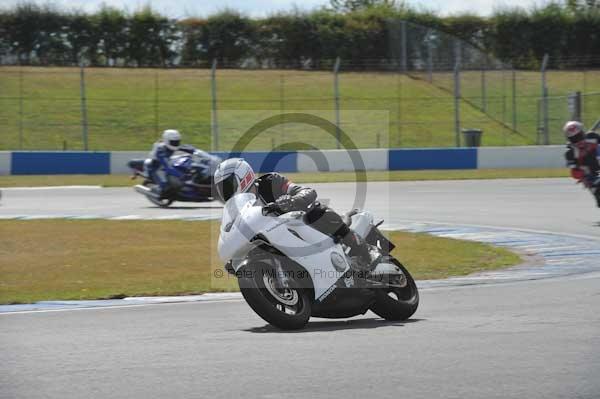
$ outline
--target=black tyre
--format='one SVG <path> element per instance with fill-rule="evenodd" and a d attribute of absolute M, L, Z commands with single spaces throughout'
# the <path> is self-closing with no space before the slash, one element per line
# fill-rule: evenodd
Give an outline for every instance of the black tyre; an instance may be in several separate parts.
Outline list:
<path fill-rule="evenodd" d="M 264 264 L 256 264 L 245 269 L 238 280 L 243 297 L 252 309 L 263 319 L 275 327 L 286 330 L 301 329 L 307 324 L 311 314 L 311 298 L 308 290 L 299 288 L 278 289 L 274 283 L 274 269 Z M 298 287 L 298 283 L 292 280 L 288 282 L 291 287 Z"/>
<path fill-rule="evenodd" d="M 419 296 L 417 287 L 415 281 L 406 268 L 395 259 L 390 256 L 389 260 L 401 268 L 406 278 L 406 286 L 402 288 L 390 287 L 383 289 L 377 290 L 375 303 L 369 309 L 379 316 L 387 320 L 394 321 L 401 321 L 410 318 L 417 310 L 419 302 Z"/>
<path fill-rule="evenodd" d="M 149 195 L 145 195 L 145 196 L 151 203 L 160 207 L 165 208 L 169 207 L 174 201 L 173 199 L 169 198 L 160 198 L 162 199 L 155 198 Z M 156 185 L 152 182 L 148 180 L 143 183 L 144 186 L 151 188 Z"/>
<path fill-rule="evenodd" d="M 146 196 L 147 199 L 152 203 L 160 207 L 165 208 L 169 207 L 173 202 L 173 200 L 171 199 L 166 198 L 158 199 L 150 196 Z"/>

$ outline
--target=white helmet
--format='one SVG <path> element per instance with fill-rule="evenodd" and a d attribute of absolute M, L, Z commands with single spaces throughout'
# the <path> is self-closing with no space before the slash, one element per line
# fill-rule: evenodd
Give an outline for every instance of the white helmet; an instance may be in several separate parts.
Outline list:
<path fill-rule="evenodd" d="M 563 128 L 564 133 L 567 138 L 571 143 L 575 143 L 581 141 L 585 137 L 584 131 L 584 127 L 582 123 L 577 121 L 568 121 Z"/>
<path fill-rule="evenodd" d="M 179 149 L 181 142 L 181 135 L 178 130 L 170 129 L 169 129 L 164 131 L 162 137 L 163 141 L 167 147 L 173 151 L 177 151 Z"/>
<path fill-rule="evenodd" d="M 253 169 L 244 159 L 238 158 L 230 158 L 219 164 L 214 175 L 214 182 L 219 200 L 223 202 L 227 201 L 236 194 L 247 192 L 253 185 L 256 179 Z"/>

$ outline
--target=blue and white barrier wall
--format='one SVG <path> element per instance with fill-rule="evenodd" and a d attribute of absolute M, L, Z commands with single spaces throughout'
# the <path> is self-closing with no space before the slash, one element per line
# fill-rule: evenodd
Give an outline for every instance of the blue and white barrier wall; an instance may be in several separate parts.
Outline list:
<path fill-rule="evenodd" d="M 525 146 L 521 147 L 440 148 L 412 149 L 366 149 L 353 151 L 337 150 L 311 151 L 249 152 L 231 154 L 220 152 L 215 154 L 224 158 L 239 156 L 243 157 L 259 172 L 277 171 L 287 173 L 294 172 L 351 171 L 356 169 L 375 170 L 416 170 L 514 168 L 565 168 L 564 146 Z M 92 152 L 79 152 L 75 151 L 53 152 L 24 151 L 6 152 L 0 151 L 0 174 L 24 175 L 45 174 L 129 174 L 127 163 L 132 158 L 145 158 L 148 153 L 144 151 Z"/>
<path fill-rule="evenodd" d="M 566 150 L 565 146 L 557 145 L 552 146 L 533 146 L 511 147 L 481 147 L 477 149 L 477 168 L 481 169 L 502 168 L 562 168 L 566 167 L 566 163 L 564 155 Z"/>
<path fill-rule="evenodd" d="M 11 152 L 1 151 L 0 152 L 0 175 L 7 175 L 11 174 L 11 156 L 12 158 Z"/>
<path fill-rule="evenodd" d="M 388 170 L 389 161 L 388 156 L 389 151 L 386 149 L 366 149 L 362 150 L 351 151 L 341 150 L 307 151 L 299 151 L 297 154 L 297 172 L 336 171 L 353 171 L 357 169 L 372 170 Z"/>

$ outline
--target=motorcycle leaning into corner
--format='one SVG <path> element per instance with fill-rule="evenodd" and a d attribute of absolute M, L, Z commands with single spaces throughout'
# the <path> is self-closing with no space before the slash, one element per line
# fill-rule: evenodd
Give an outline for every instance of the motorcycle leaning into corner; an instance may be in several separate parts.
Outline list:
<path fill-rule="evenodd" d="M 133 187 L 137 192 L 145 196 L 149 201 L 158 206 L 163 207 L 167 207 L 175 201 L 186 202 L 205 202 L 213 200 L 213 194 L 214 190 L 213 177 L 215 169 L 222 160 L 218 157 L 198 150 L 191 154 L 176 154 L 171 157 L 171 163 L 174 169 L 176 169 L 184 176 L 180 178 L 171 175 L 167 175 L 170 189 L 162 196 L 157 195 L 153 188 L 159 184 L 148 174 L 144 166 L 145 159 L 133 159 L 128 162 L 128 166 L 132 169 L 133 173 L 132 180 L 139 176 L 144 179 L 142 183 Z"/>
<path fill-rule="evenodd" d="M 332 238 L 307 224 L 307 215 L 317 207 L 318 203 L 306 212 L 298 211 L 281 214 L 274 213 L 269 205 L 260 206 L 255 195 L 250 192 L 233 196 L 226 204 L 224 208 L 218 246 L 219 255 L 229 273 L 237 277 L 241 293 L 249 305 L 259 316 L 272 325 L 282 329 L 300 329 L 306 325 L 310 317 L 344 318 L 366 313 L 368 309 L 387 320 L 405 320 L 412 316 L 418 307 L 419 295 L 414 279 L 402 264 L 389 254 L 395 246 L 384 237 L 368 211 L 356 211 L 348 215 L 354 232 L 362 237 L 369 248 L 373 266 L 368 271 L 351 268 L 351 260 L 344 244 L 334 242 Z"/>

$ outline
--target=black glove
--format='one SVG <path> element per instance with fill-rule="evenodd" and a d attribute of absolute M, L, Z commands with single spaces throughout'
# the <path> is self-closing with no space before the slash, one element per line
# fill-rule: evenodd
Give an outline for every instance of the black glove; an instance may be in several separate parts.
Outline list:
<path fill-rule="evenodd" d="M 277 207 L 280 214 L 287 213 L 296 210 L 295 202 L 293 197 L 289 195 L 284 195 L 280 197 L 274 202 Z"/>
<path fill-rule="evenodd" d="M 262 214 L 265 216 L 271 213 L 281 214 L 282 213 L 279 208 L 277 204 L 274 202 L 273 202 L 266 204 L 262 209 Z"/>

